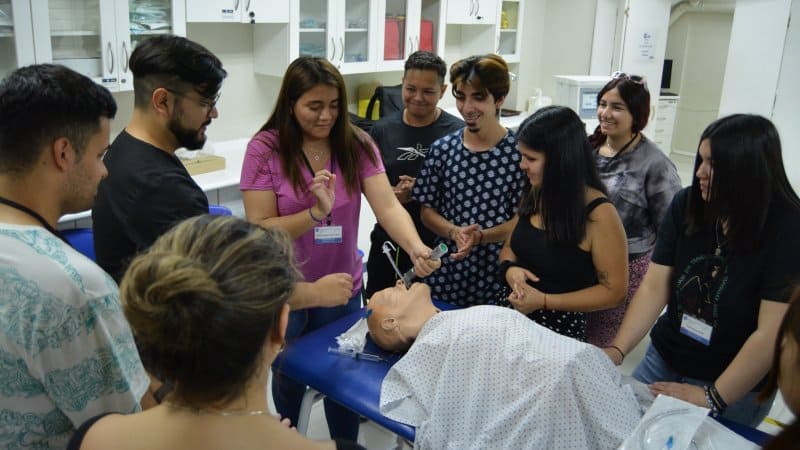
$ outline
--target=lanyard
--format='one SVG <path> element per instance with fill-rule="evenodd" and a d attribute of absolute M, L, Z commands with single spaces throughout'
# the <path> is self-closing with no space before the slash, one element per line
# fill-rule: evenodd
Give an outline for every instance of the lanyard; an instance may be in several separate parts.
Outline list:
<path fill-rule="evenodd" d="M 308 159 L 304 152 L 301 151 L 302 156 L 305 163 L 310 173 L 312 178 L 312 183 L 315 173 Z M 332 153 L 330 158 L 331 166 L 331 173 L 334 173 L 335 169 L 335 162 Z M 326 220 L 326 224 L 330 226 L 332 223 L 332 217 L 331 212 L 328 213 Z"/>
<path fill-rule="evenodd" d="M 37 220 L 43 227 L 69 245 L 69 244 L 58 231 L 51 226 L 42 216 L 33 210 L 25 206 L 6 198 L 0 196 L 0 204 L 4 204 L 10 207 L 25 213 Z"/>

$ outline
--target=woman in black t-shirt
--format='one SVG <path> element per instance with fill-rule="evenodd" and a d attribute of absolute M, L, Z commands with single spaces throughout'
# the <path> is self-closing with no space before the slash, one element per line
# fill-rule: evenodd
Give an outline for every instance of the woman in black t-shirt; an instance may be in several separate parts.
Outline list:
<path fill-rule="evenodd" d="M 517 137 L 521 160 L 520 167 L 530 180 L 531 188 L 523 197 L 518 213 L 513 219 L 513 231 L 500 252 L 501 274 L 512 291 L 508 299 L 513 307 L 537 322 L 561 334 L 586 341 L 586 323 L 584 312 L 610 308 L 618 305 L 624 300 L 627 289 L 627 247 L 624 229 L 615 208 L 606 197 L 606 189 L 598 176 L 591 149 L 580 118 L 569 108 L 554 106 L 538 110 L 521 124 Z"/>
<path fill-rule="evenodd" d="M 791 285 L 800 278 L 800 262 L 796 257 L 800 252 L 800 200 L 789 183 L 782 161 L 780 140 L 776 129 L 768 119 L 753 115 L 733 115 L 713 122 L 701 136 L 692 186 L 677 193 L 659 230 L 651 265 L 643 283 L 633 300 L 613 344 L 605 351 L 617 365 L 654 324 L 647 353 L 634 372 L 634 377 L 650 385 L 652 393 L 669 395 L 714 410 L 733 420 L 754 426 L 761 422 L 772 402 L 759 405 L 755 399 L 773 359 L 773 345 L 779 324 L 786 310 Z M 667 314 L 659 316 L 665 305 Z"/>

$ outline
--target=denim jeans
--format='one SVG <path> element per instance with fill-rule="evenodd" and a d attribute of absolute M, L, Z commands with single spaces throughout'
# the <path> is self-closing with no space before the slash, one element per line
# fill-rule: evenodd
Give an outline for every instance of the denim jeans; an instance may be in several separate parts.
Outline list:
<path fill-rule="evenodd" d="M 713 380 L 703 380 L 682 376 L 668 365 L 651 343 L 648 347 L 645 356 L 635 369 L 632 376 L 639 381 L 648 384 L 660 381 L 686 383 L 698 386 L 712 385 Z M 762 404 L 757 401 L 758 392 L 750 392 L 734 403 L 730 404 L 722 416 L 733 421 L 752 427 L 758 426 L 768 413 L 771 407 L 774 396 Z"/>
<path fill-rule="evenodd" d="M 314 308 L 290 312 L 286 335 L 287 345 L 291 345 L 291 341 L 299 337 L 360 309 L 361 303 L 362 290 L 359 290 L 345 305 L 328 308 Z M 277 412 L 284 418 L 289 418 L 293 426 L 297 424 L 303 395 L 306 390 L 306 385 L 297 382 L 285 375 L 277 369 L 273 368 L 272 392 Z M 332 439 L 343 439 L 355 442 L 358 436 L 359 422 L 359 415 L 325 397 L 323 403 L 329 431 Z"/>

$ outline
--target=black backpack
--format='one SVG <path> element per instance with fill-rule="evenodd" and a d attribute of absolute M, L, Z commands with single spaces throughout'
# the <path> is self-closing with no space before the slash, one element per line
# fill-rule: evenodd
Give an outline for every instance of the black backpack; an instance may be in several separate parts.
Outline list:
<path fill-rule="evenodd" d="M 350 112 L 350 119 L 352 123 L 368 133 L 376 121 L 371 119 L 376 101 L 379 101 L 379 117 L 383 117 L 396 111 L 400 111 L 403 109 L 402 96 L 402 85 L 394 86 L 380 86 L 376 87 L 375 91 L 368 104 L 366 111 L 366 119 Z"/>

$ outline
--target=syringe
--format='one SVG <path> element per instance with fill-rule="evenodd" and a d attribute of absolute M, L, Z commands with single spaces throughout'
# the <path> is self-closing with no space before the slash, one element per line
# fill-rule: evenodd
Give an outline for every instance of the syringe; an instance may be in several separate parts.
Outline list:
<path fill-rule="evenodd" d="M 328 347 L 328 353 L 336 353 L 341 355 L 350 357 L 354 359 L 361 359 L 370 361 L 379 362 L 385 359 L 377 355 L 362 352 L 351 350 L 347 350 L 336 347 Z"/>

